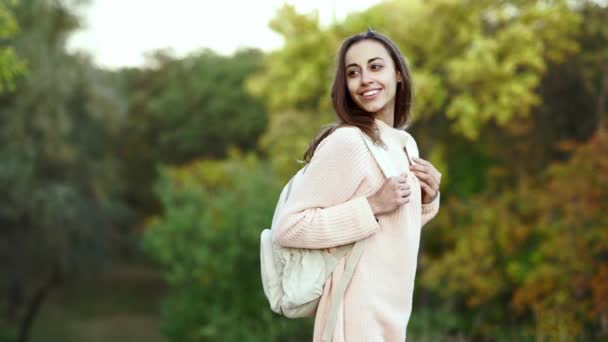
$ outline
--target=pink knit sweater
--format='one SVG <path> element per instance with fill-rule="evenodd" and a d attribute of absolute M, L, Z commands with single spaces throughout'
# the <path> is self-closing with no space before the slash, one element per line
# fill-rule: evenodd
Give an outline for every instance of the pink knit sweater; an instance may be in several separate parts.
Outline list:
<path fill-rule="evenodd" d="M 387 146 L 394 165 L 408 174 L 408 179 L 412 192 L 409 203 L 388 214 L 379 216 L 377 222 L 366 198 L 376 192 L 386 179 L 366 146 L 356 127 L 339 128 L 319 145 L 296 191 L 292 193 L 279 218 L 275 234 L 276 243 L 288 247 L 321 249 L 334 247 L 367 238 L 363 253 L 344 298 L 343 304 L 338 313 L 337 325 L 333 337 L 334 342 L 356 342 L 405 341 L 406 330 L 411 311 L 421 227 L 437 214 L 439 206 L 439 196 L 430 204 L 422 205 L 419 181 L 409 170 L 409 165 L 403 147 L 408 139 L 413 139 L 408 133 L 391 127 L 376 119 L 381 138 Z M 313 341 L 320 341 L 335 290 L 344 269 L 344 257 L 327 282 L 316 315 Z M 412 158 L 418 151 L 408 151 Z"/>

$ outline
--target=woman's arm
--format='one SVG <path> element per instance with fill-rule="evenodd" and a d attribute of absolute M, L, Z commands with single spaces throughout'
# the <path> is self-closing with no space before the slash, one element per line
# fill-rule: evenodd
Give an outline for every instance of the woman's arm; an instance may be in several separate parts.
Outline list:
<path fill-rule="evenodd" d="M 275 241 L 282 246 L 289 247 L 318 249 L 333 247 L 350 243 L 364 238 L 376 232 L 380 227 L 374 216 L 368 201 L 364 196 L 355 196 L 356 191 L 365 178 L 366 170 L 372 160 L 358 129 L 353 127 L 339 128 L 320 144 L 299 183 L 297 189 L 293 189 L 291 194 L 279 216 L 274 234 Z"/>

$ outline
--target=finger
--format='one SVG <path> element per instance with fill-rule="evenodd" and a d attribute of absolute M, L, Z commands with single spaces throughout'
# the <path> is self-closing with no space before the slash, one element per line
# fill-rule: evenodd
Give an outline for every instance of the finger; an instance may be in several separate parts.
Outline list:
<path fill-rule="evenodd" d="M 410 168 L 413 172 L 417 171 L 426 173 L 432 175 L 439 183 L 441 175 L 432 165 L 428 166 L 422 165 L 415 165 Z"/>
<path fill-rule="evenodd" d="M 412 173 L 419 179 L 424 179 L 429 181 L 429 182 L 437 184 L 437 185 L 441 182 L 439 177 L 432 172 L 431 171 L 430 173 L 428 169 L 421 170 L 417 169 L 416 170 L 412 170 Z"/>
<path fill-rule="evenodd" d="M 436 177 L 439 178 L 441 174 L 439 172 L 432 164 L 427 167 L 428 172 L 432 174 Z"/>
<path fill-rule="evenodd" d="M 426 191 L 432 191 L 434 187 L 434 186 L 426 181 L 421 180 L 420 183 L 421 188 Z"/>
<path fill-rule="evenodd" d="M 402 190 L 410 190 L 410 185 L 406 183 L 401 183 L 403 184 L 399 184 L 399 189 Z"/>
<path fill-rule="evenodd" d="M 430 172 L 435 173 L 438 175 L 440 175 L 438 171 L 434 166 L 432 163 L 421 158 L 414 158 L 415 161 L 418 162 L 429 170 Z"/>
<path fill-rule="evenodd" d="M 433 188 L 438 188 L 439 184 L 439 180 L 437 179 L 432 175 L 427 173 L 419 172 L 418 171 L 413 173 L 416 175 L 418 179 L 427 183 L 427 184 Z"/>
<path fill-rule="evenodd" d="M 396 177 L 395 177 L 397 181 L 397 183 L 402 184 L 407 183 L 407 176 L 398 176 Z"/>
<path fill-rule="evenodd" d="M 420 164 L 415 164 L 410 167 L 410 170 L 415 171 L 425 171 L 425 173 L 428 169 L 428 167 Z"/>
<path fill-rule="evenodd" d="M 405 190 L 400 192 L 400 197 L 403 198 L 409 197 L 411 195 L 411 191 L 409 190 Z"/>
<path fill-rule="evenodd" d="M 413 172 L 416 176 L 419 173 L 428 173 L 425 167 L 419 166 L 412 166 L 411 168 L 412 174 Z"/>
<path fill-rule="evenodd" d="M 428 161 L 419 157 L 415 157 L 417 158 L 413 158 L 416 163 L 421 164 L 427 166 L 432 165 Z"/>
<path fill-rule="evenodd" d="M 429 185 L 425 183 L 421 183 L 421 187 L 423 191 L 431 197 L 434 197 L 436 193 L 436 191 L 432 189 Z"/>
<path fill-rule="evenodd" d="M 439 172 L 438 172 L 435 171 L 430 173 L 437 183 L 439 184 L 441 179 L 441 176 Z"/>
<path fill-rule="evenodd" d="M 433 176 L 433 180 L 432 184 L 430 184 L 434 190 L 439 190 L 440 185 L 441 181 L 437 176 Z"/>
<path fill-rule="evenodd" d="M 422 172 L 417 171 L 413 173 L 417 176 L 418 179 L 427 183 L 430 185 L 435 182 L 435 179 L 430 174 Z"/>
<path fill-rule="evenodd" d="M 422 181 L 420 181 L 420 184 L 421 188 L 425 188 L 426 189 L 430 192 L 434 192 L 439 190 L 439 189 L 438 185 L 433 184 L 428 182 Z"/>

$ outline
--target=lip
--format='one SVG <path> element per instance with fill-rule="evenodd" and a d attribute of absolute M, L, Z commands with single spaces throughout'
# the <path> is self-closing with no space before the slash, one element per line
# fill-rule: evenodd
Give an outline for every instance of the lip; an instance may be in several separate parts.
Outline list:
<path fill-rule="evenodd" d="M 382 88 L 371 88 L 373 89 L 368 89 L 359 93 L 360 98 L 366 101 L 369 101 L 373 100 L 378 97 L 382 90 Z M 375 91 L 376 92 L 371 95 L 365 96 L 364 94 L 371 91 Z"/>

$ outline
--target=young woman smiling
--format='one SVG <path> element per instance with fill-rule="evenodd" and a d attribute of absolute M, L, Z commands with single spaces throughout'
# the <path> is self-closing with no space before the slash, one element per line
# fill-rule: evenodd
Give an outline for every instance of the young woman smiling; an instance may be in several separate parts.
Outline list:
<path fill-rule="evenodd" d="M 418 157 L 416 141 L 403 128 L 408 121 L 412 102 L 412 83 L 405 59 L 395 44 L 386 36 L 370 31 L 347 38 L 340 49 L 332 92 L 332 101 L 338 120 L 313 140 L 305 154 L 305 160 L 310 162 L 298 188 L 290 197 L 279 217 L 275 236 L 276 242 L 286 247 L 328 249 L 367 238 L 363 253 L 344 296 L 343 302 L 339 310 L 332 341 L 344 342 L 404 341 L 411 311 L 421 227 L 438 213 L 441 175 L 431 163 Z M 321 341 L 330 306 L 345 265 L 343 259 L 326 283 L 315 318 L 314 341 Z M 386 178 L 363 141 L 360 131 L 366 134 L 377 144 L 385 148 L 393 164 L 403 172 L 399 176 Z"/>

